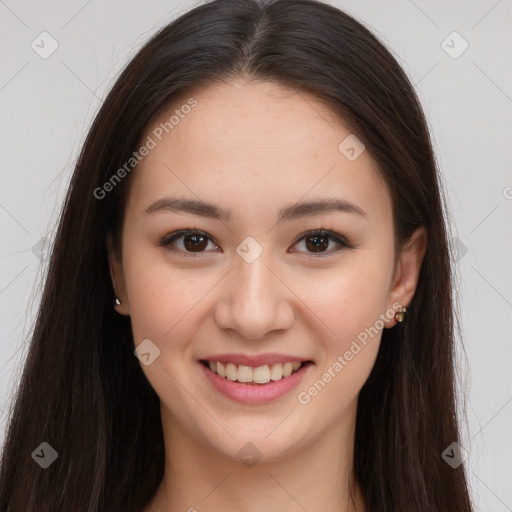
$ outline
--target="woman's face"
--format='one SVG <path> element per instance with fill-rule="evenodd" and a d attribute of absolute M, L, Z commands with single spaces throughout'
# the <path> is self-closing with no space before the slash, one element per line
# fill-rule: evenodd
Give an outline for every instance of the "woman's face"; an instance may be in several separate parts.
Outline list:
<path fill-rule="evenodd" d="M 412 242 L 395 269 L 394 239 L 391 198 L 367 151 L 334 114 L 314 97 L 285 89 L 275 83 L 234 82 L 202 89 L 182 98 L 148 128 L 142 141 L 151 149 L 133 172 L 123 227 L 121 265 L 113 259 L 115 282 L 122 304 L 117 311 L 130 316 L 143 371 L 161 400 L 163 427 L 182 432 L 205 448 L 240 461 L 248 455 L 270 459 L 284 453 L 305 448 L 324 435 L 353 428 L 358 394 L 374 365 L 383 328 L 394 327 L 396 309 L 409 303 L 414 291 L 425 243 Z M 171 235 L 183 230 L 197 230 L 201 233 L 183 233 L 171 241 Z M 309 233 L 323 229 L 333 234 Z"/>

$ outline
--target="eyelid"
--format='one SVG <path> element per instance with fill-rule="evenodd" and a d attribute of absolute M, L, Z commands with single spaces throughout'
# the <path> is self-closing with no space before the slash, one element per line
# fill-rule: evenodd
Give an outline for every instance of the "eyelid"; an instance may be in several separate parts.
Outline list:
<path fill-rule="evenodd" d="M 165 236 L 161 241 L 159 245 L 165 247 L 170 246 L 173 241 L 187 235 L 198 235 L 203 236 L 213 242 L 216 246 L 220 245 L 212 236 L 205 232 L 194 228 L 184 228 L 186 229 L 179 230 Z M 196 253 L 184 251 L 176 249 L 167 249 L 172 252 L 181 254 L 187 256 L 197 257 L 207 253 L 205 251 Z"/>
<path fill-rule="evenodd" d="M 299 242 L 308 237 L 316 235 L 317 236 L 324 236 L 331 239 L 335 241 L 340 245 L 346 248 L 355 248 L 345 237 L 338 233 L 332 230 L 324 228 L 317 228 L 305 232 L 299 236 L 293 244 L 294 245 Z M 316 254 L 321 255 L 333 254 L 333 251 L 329 252 L 319 253 L 309 253 L 311 256 Z"/>
<path fill-rule="evenodd" d="M 323 236 L 328 238 L 338 244 L 341 248 L 324 252 L 306 252 L 307 256 L 318 257 L 328 256 L 345 249 L 353 249 L 355 246 L 342 235 L 332 230 L 321 227 L 303 232 L 292 244 L 292 246 L 311 236 Z M 159 244 L 164 247 L 170 246 L 172 242 L 186 235 L 198 235 L 203 236 L 213 242 L 217 246 L 221 246 L 212 236 L 205 232 L 194 228 L 188 228 L 176 231 L 164 237 Z M 180 250 L 170 249 L 170 251 L 187 256 L 197 257 L 208 253 L 205 251 L 195 253 Z M 302 251 L 291 251 L 300 253 Z"/>

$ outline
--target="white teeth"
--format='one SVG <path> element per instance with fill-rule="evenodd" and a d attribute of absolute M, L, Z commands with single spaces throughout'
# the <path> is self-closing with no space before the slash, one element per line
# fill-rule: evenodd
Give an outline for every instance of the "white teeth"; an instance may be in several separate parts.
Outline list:
<path fill-rule="evenodd" d="M 240 365 L 238 368 L 238 381 L 246 383 L 247 382 L 251 382 L 253 379 L 253 370 L 252 368 L 248 366 Z"/>
<path fill-rule="evenodd" d="M 282 364 L 274 364 L 271 366 L 270 373 L 270 377 L 272 381 L 274 381 L 281 380 L 283 376 L 283 368 Z"/>
<path fill-rule="evenodd" d="M 263 384 L 268 383 L 270 380 L 270 370 L 268 365 L 264 365 L 253 369 L 253 382 Z"/>
<path fill-rule="evenodd" d="M 288 362 L 283 365 L 283 377 L 287 377 L 292 374 L 293 368 L 293 363 L 289 362 Z"/>
<path fill-rule="evenodd" d="M 209 366 L 211 371 L 223 378 L 244 383 L 248 383 L 265 384 L 271 381 L 278 381 L 289 376 L 296 371 L 302 366 L 302 362 L 287 362 L 283 364 L 278 363 L 256 367 L 252 367 L 244 365 L 237 366 L 232 363 L 223 364 L 222 362 L 208 361 Z"/>
<path fill-rule="evenodd" d="M 233 363 L 227 363 L 225 370 L 226 378 L 232 381 L 238 380 L 237 379 L 238 373 L 237 368 Z"/>

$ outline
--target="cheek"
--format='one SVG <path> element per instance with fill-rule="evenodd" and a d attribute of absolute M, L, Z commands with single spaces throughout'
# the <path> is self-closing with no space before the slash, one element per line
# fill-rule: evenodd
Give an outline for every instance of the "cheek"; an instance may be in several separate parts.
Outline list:
<path fill-rule="evenodd" d="M 331 333 L 331 337 L 339 343 L 346 341 L 348 337 L 355 337 L 366 328 L 373 326 L 381 314 L 385 313 L 391 270 L 391 266 L 373 262 L 366 260 L 359 261 L 338 270 L 332 270 L 331 275 L 323 279 L 319 279 L 316 283 L 312 281 L 308 287 L 307 303 L 335 334 Z"/>
<path fill-rule="evenodd" d="M 322 374 L 320 386 L 327 383 L 330 391 L 326 391 L 322 399 L 317 402 L 333 403 L 343 396 L 347 403 L 356 396 L 371 372 L 378 352 L 384 321 L 389 319 L 390 312 L 386 311 L 387 297 L 393 265 L 393 255 L 384 253 L 377 256 L 372 252 L 357 258 L 344 268 L 333 272 L 331 278 L 311 287 L 314 304 L 312 308 L 329 328 L 328 335 L 322 341 L 323 355 L 319 370 Z"/>
<path fill-rule="evenodd" d="M 172 347 L 178 348 L 179 342 L 184 337 L 176 335 L 193 315 L 195 305 L 199 303 L 208 286 L 208 282 L 190 278 L 190 271 L 172 269 L 158 248 L 132 249 L 128 242 L 124 268 L 126 285 L 128 293 L 131 320 L 134 337 L 136 344 L 147 337 L 153 340 L 162 348 L 170 347 L 166 340 L 173 339 Z"/>
<path fill-rule="evenodd" d="M 315 377 L 298 391 L 297 400 L 313 418 L 322 416 L 326 422 L 335 421 L 341 410 L 345 411 L 356 398 L 371 372 L 379 350 L 381 335 L 384 325 L 381 315 L 386 316 L 385 306 L 388 282 L 387 275 L 381 267 L 371 267 L 367 265 L 359 271 L 354 268 L 349 271 L 335 273 L 332 279 L 326 281 L 320 286 L 310 288 L 318 317 L 329 327 L 329 334 L 317 340 L 322 350 Z"/>

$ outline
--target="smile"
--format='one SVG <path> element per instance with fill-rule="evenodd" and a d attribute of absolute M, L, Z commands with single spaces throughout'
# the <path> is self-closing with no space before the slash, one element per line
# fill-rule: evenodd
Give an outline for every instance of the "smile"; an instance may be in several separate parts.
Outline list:
<path fill-rule="evenodd" d="M 289 376 L 296 371 L 302 366 L 302 362 L 296 362 L 276 363 L 269 365 L 265 365 L 254 367 L 243 365 L 236 365 L 232 363 L 226 363 L 207 361 L 210 370 L 220 376 L 234 382 L 253 384 L 265 384 L 271 381 L 278 381 Z"/>
<path fill-rule="evenodd" d="M 237 365 L 231 362 L 227 363 L 218 361 L 200 360 L 199 362 L 202 370 L 214 388 L 223 395 L 233 400 L 244 403 L 267 403 L 273 401 L 295 388 L 309 368 L 313 365 L 313 361 L 299 361 L 267 364 L 258 366 Z"/>

